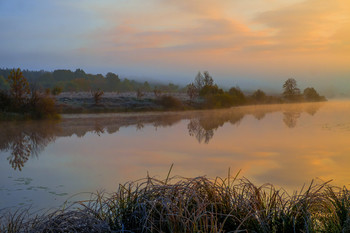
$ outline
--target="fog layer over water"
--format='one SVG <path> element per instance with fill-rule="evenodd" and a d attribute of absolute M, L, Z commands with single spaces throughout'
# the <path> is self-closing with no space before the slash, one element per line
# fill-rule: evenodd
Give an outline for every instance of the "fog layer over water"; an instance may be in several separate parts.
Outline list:
<path fill-rule="evenodd" d="M 332 101 L 323 103 L 294 104 L 238 107 L 226 110 L 162 113 L 85 115 L 67 115 L 59 122 L 22 122 L 0 123 L 0 208 L 31 205 L 36 208 L 57 207 L 74 194 L 85 192 L 93 192 L 101 189 L 111 192 L 121 183 L 145 177 L 148 171 L 149 176 L 166 177 L 171 164 L 174 164 L 172 174 L 188 177 L 205 175 L 209 177 L 226 176 L 229 167 L 233 175 L 241 170 L 240 177 L 245 176 L 257 184 L 270 183 L 291 191 L 299 188 L 316 178 L 326 181 L 333 179 L 333 184 L 341 186 L 349 184 L 350 174 L 348 167 L 350 163 L 350 101 Z M 82 198 L 82 193 L 71 200 Z"/>

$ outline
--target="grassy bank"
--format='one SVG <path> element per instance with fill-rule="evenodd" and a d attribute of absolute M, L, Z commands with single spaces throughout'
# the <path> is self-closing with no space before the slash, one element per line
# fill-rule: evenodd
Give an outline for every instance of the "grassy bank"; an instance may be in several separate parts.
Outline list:
<path fill-rule="evenodd" d="M 1 232 L 350 232 L 350 195 L 348 189 L 335 187 L 327 183 L 318 184 L 312 183 L 308 187 L 290 195 L 282 189 L 278 189 L 269 183 L 258 187 L 245 178 L 240 179 L 231 177 L 211 179 L 204 177 L 188 178 L 174 177 L 163 180 L 147 177 L 145 179 L 120 185 L 115 193 L 110 194 L 100 193 L 93 194 L 91 200 L 78 202 L 78 207 L 61 210 L 42 216 L 32 216 L 28 218 L 28 212 L 22 211 L 12 214 L 1 216 Z"/>

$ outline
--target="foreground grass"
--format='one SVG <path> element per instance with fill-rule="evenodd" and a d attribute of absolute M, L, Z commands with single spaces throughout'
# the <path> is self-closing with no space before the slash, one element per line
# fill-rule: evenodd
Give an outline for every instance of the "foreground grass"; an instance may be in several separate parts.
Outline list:
<path fill-rule="evenodd" d="M 333 186 L 328 183 L 317 184 L 312 182 L 309 187 L 291 195 L 281 189 L 277 189 L 271 184 L 256 186 L 245 178 L 239 179 L 235 177 L 209 179 L 205 177 L 187 178 L 174 177 L 163 180 L 147 177 L 145 179 L 120 185 L 114 194 L 99 193 L 93 194 L 91 200 L 79 202 L 77 207 L 57 211 L 53 213 L 40 216 L 29 216 L 28 211 L 21 211 L 1 217 L 0 232 L 204 232 L 344 232 L 350 232 L 350 193 L 345 187 L 341 189 Z"/>

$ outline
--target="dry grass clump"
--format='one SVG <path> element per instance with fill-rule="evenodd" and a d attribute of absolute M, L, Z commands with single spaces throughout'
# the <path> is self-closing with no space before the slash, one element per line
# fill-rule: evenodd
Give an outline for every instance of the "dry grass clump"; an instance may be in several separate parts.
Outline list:
<path fill-rule="evenodd" d="M 150 177 L 134 182 L 129 182 L 118 187 L 117 191 L 111 194 L 101 193 L 93 194 L 91 200 L 78 202 L 80 208 L 62 210 L 48 215 L 27 220 L 25 214 L 17 213 L 6 218 L 2 216 L 0 232 L 200 232 L 204 233 L 215 232 L 350 232 L 350 197 L 349 192 L 346 188 L 340 189 L 332 186 L 327 183 L 317 184 L 312 182 L 309 187 L 291 195 L 281 189 L 277 189 L 271 184 L 256 186 L 247 179 L 227 176 L 227 178 L 209 179 L 205 177 L 187 178 L 175 177 L 162 180 Z"/>

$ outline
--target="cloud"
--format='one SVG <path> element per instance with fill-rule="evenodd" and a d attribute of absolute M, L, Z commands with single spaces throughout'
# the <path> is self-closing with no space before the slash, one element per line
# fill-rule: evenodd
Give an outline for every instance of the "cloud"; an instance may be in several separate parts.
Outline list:
<path fill-rule="evenodd" d="M 349 41 L 349 37 L 344 36 L 338 33 L 344 28 L 350 28 L 349 3 L 341 0 L 328 1 L 316 0 L 308 0 L 303 2 L 299 3 L 273 11 L 269 11 L 262 13 L 255 18 L 256 22 L 263 25 L 271 30 L 270 39 L 274 45 L 266 47 L 264 49 L 286 50 L 294 52 L 317 52 L 321 50 L 330 50 L 336 41 L 336 40 Z"/>

